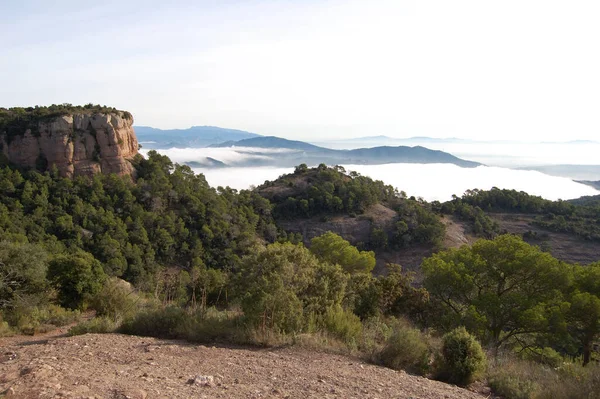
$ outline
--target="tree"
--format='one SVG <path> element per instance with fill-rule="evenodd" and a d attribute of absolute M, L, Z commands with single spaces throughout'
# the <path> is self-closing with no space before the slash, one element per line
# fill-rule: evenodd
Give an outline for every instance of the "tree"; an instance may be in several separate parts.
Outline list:
<path fill-rule="evenodd" d="M 13 243 L 2 241 L 0 244 L 0 309 L 7 309 L 11 308 L 14 301 L 26 295 L 36 295 L 43 294 L 47 287 L 46 275 L 47 267 L 47 253 L 39 246 L 28 244 Z"/>
<path fill-rule="evenodd" d="M 339 266 L 321 263 L 305 246 L 286 243 L 275 243 L 263 248 L 259 247 L 251 254 L 243 258 L 239 272 L 235 280 L 235 291 L 239 293 L 242 309 L 250 324 L 289 333 L 301 331 L 305 325 L 306 318 L 309 314 L 323 315 L 329 307 L 341 304 L 345 292 L 346 280 Z"/>
<path fill-rule="evenodd" d="M 320 260 L 334 264 L 340 265 L 346 272 L 351 273 L 361 272 L 368 273 L 374 268 L 376 261 L 374 252 L 370 251 L 360 251 L 340 236 L 330 231 L 320 236 L 313 238 L 311 241 L 310 251 L 317 256 Z"/>
<path fill-rule="evenodd" d="M 568 329 L 572 337 L 576 339 L 581 346 L 581 350 L 583 354 L 583 366 L 587 365 L 591 359 L 592 346 L 597 337 L 600 335 L 600 262 L 583 267 L 576 267 L 575 272 L 575 289 L 570 298 L 570 306 L 566 316 Z"/>
<path fill-rule="evenodd" d="M 482 340 L 490 343 L 497 349 L 508 340 L 519 335 L 546 331 L 551 314 L 561 305 L 561 292 L 569 284 L 569 270 L 549 254 L 524 242 L 518 237 L 511 235 L 502 235 L 493 240 L 479 240 L 470 248 L 466 246 L 438 253 L 424 261 L 422 267 L 425 277 L 424 284 L 433 299 L 448 312 L 455 315 L 456 319 L 478 335 Z"/>
<path fill-rule="evenodd" d="M 87 300 L 93 295 L 101 289 L 106 276 L 104 273 L 101 263 L 95 259 L 91 254 L 81 251 L 74 254 L 56 256 L 50 261 L 48 269 L 48 278 L 56 288 L 58 292 L 58 300 L 62 306 L 73 309 L 81 308 L 85 307 Z"/>

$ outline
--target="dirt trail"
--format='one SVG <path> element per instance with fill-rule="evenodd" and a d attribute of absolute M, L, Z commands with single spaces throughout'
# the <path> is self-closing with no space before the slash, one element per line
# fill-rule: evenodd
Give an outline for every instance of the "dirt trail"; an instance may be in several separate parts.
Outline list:
<path fill-rule="evenodd" d="M 238 349 L 193 345 L 182 342 L 114 334 L 98 335 L 93 334 L 75 337 L 44 337 L 0 339 L 0 392 L 4 392 L 7 398 L 270 398 L 366 398 L 393 398 L 454 399 L 463 398 L 482 399 L 480 395 L 457 387 L 364 363 L 354 358 L 309 351 L 296 348 L 274 349 Z"/>

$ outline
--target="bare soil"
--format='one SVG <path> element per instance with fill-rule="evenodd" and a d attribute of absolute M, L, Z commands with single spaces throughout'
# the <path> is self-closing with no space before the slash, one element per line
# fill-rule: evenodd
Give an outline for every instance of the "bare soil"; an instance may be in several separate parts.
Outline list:
<path fill-rule="evenodd" d="M 0 339 L 0 390 L 8 398 L 280 398 L 415 398 L 432 399 L 443 398 L 454 399 L 463 398 L 480 399 L 485 396 L 454 386 L 364 363 L 356 358 L 304 350 L 299 348 L 255 349 L 212 347 L 193 345 L 182 342 L 113 334 L 98 335 L 94 334 L 75 337 L 61 337 L 56 335 L 41 337 L 17 337 Z"/>

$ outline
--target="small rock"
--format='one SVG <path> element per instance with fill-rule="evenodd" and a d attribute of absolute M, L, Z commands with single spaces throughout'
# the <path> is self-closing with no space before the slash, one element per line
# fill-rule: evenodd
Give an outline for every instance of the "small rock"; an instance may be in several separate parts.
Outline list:
<path fill-rule="evenodd" d="M 188 384 L 192 385 L 208 387 L 211 387 L 215 385 L 214 377 L 212 376 L 196 375 L 195 377 L 191 378 L 188 380 Z"/>

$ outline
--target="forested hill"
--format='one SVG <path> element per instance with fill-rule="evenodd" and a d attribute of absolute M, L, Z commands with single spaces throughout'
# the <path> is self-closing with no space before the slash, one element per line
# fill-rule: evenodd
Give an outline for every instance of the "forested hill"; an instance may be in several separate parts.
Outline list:
<path fill-rule="evenodd" d="M 431 204 L 413 198 L 407 198 L 406 194 L 381 181 L 377 181 L 339 166 L 328 167 L 323 164 L 315 168 L 309 168 L 303 164 L 295 168 L 294 173 L 282 176 L 278 179 L 261 185 L 255 191 L 272 203 L 274 217 L 278 226 L 284 231 L 300 237 L 308 244 L 310 240 L 328 231 L 333 231 L 360 248 L 375 251 L 378 263 L 377 271 L 384 270 L 385 263 L 400 263 L 410 269 L 416 269 L 422 258 L 433 252 L 444 240 L 445 228 L 438 213 L 433 210 Z"/>
<path fill-rule="evenodd" d="M 35 244 L 52 254 L 63 254 L 101 262 L 107 274 L 124 278 L 136 284 L 151 284 L 158 270 L 171 267 L 183 269 L 198 265 L 221 269 L 235 268 L 239 260 L 256 243 L 265 239 L 272 241 L 276 238 L 276 229 L 271 218 L 269 202 L 253 192 L 238 193 L 228 189 L 217 190 L 210 187 L 202 175 L 195 175 L 188 166 L 175 165 L 165 156 L 150 151 L 148 159 L 136 158 L 137 181 L 133 183 L 113 175 L 97 175 L 92 178 L 81 177 L 68 179 L 49 173 L 42 174 L 33 170 L 23 172 L 7 167 L 0 168 L 0 241 Z"/>
<path fill-rule="evenodd" d="M 563 201 L 552 201 L 520 191 L 494 188 L 488 191 L 480 190 L 469 190 L 461 197 L 440 205 L 442 213 L 452 215 L 468 225 L 467 229 L 477 237 L 491 238 L 506 232 L 520 235 L 528 242 L 539 246 L 564 261 L 586 264 L 600 260 L 600 201 L 598 197 L 583 197 L 577 200 Z"/>
<path fill-rule="evenodd" d="M 151 150 L 147 158 L 135 157 L 136 181 L 112 174 L 63 178 L 54 170 L 43 172 L 0 166 L 0 336 L 18 333 L 36 334 L 77 320 L 82 310 L 93 309 L 98 317 L 75 326 L 70 333 L 112 332 L 210 343 L 216 342 L 267 346 L 300 343 L 357 354 L 367 361 L 464 385 L 474 380 L 487 381 L 502 397 L 511 397 L 515 379 L 544 397 L 569 382 L 569 392 L 583 398 L 598 390 L 594 359 L 593 343 L 600 335 L 600 258 L 597 228 L 600 219 L 597 205 L 579 205 L 562 201 L 554 202 L 510 190 L 471 191 L 444 204 L 416 199 L 386 184 L 337 167 L 299 165 L 294 172 L 249 191 L 209 187 L 204 177 Z M 477 340 L 494 352 L 518 357 L 536 375 L 492 364 L 486 375 L 485 354 Z M 449 248 L 446 241 L 451 230 L 456 236 L 485 237 L 489 239 L 463 241 Z M 580 262 L 574 258 L 586 252 L 596 262 Z M 577 253 L 556 253 L 567 242 Z M 448 348 L 471 348 L 460 352 L 458 361 Z M 475 364 L 465 375 L 464 364 Z M 535 240 L 535 247 L 522 240 Z"/>

